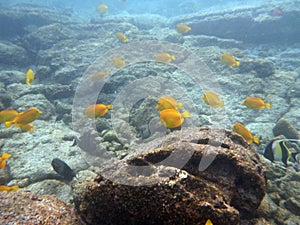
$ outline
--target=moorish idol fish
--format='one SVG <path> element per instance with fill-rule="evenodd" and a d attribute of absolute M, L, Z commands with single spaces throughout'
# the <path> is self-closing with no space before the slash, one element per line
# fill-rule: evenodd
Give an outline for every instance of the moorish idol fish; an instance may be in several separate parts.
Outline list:
<path fill-rule="evenodd" d="M 263 152 L 263 156 L 273 162 L 274 160 L 276 161 L 280 161 L 286 166 L 287 166 L 287 162 L 289 158 L 291 155 L 291 153 L 289 149 L 286 145 L 287 142 L 300 142 L 300 140 L 292 139 L 280 139 L 278 140 L 273 140 L 267 144 Z M 295 153 L 292 153 L 292 158 L 294 154 Z"/>

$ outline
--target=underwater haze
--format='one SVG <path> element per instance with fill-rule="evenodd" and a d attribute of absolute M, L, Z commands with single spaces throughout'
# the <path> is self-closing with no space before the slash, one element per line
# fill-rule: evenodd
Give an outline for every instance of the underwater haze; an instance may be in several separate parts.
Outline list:
<path fill-rule="evenodd" d="M 79 224 L 167 224 L 217 225 L 232 224 L 280 224 L 289 225 L 300 224 L 300 41 L 300 0 L 128 0 L 116 0 L 16 1 L 0 0 L 0 224 Z"/>

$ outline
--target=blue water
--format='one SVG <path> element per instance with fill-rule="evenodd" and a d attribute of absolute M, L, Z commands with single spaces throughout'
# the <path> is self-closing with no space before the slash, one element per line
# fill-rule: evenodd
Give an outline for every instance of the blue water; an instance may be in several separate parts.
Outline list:
<path fill-rule="evenodd" d="M 74 17 L 81 18 L 91 18 L 99 16 L 96 11 L 97 6 L 102 3 L 108 5 L 109 16 L 122 15 L 126 15 L 155 14 L 166 17 L 171 17 L 189 14 L 193 13 L 209 11 L 219 9 L 227 9 L 240 6 L 250 5 L 254 5 L 267 1 L 261 0 L 244 1 L 242 0 L 208 0 L 204 1 L 194 0 L 162 0 L 164 1 L 156 0 L 106 0 L 102 1 L 88 0 L 84 1 L 76 0 L 69 0 L 65 1 L 55 0 L 51 1 L 49 0 L 39 1 L 41 0 L 22 1 L 14 0 L 16 1 L 2 0 L 0 3 L 4 6 L 12 6 L 18 4 L 30 4 L 37 5 L 64 12 L 67 11 L 71 13 Z"/>

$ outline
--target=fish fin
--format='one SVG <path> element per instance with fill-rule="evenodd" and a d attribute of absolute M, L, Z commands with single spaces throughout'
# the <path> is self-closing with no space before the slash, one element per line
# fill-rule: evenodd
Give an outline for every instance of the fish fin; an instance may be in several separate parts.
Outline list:
<path fill-rule="evenodd" d="M 205 224 L 206 225 L 213 225 L 213 224 L 210 219 L 208 219 Z"/>
<path fill-rule="evenodd" d="M 271 108 L 271 104 L 269 103 L 267 103 L 265 104 L 266 108 Z"/>
<path fill-rule="evenodd" d="M 177 104 L 178 109 L 179 108 L 183 108 L 183 103 L 179 102 Z"/>
<path fill-rule="evenodd" d="M 260 141 L 259 138 L 255 137 L 254 136 L 253 141 L 254 143 L 259 144 Z"/>
<path fill-rule="evenodd" d="M 14 121 L 7 121 L 9 122 L 5 122 L 5 127 L 7 128 L 11 127 L 14 123 Z"/>
<path fill-rule="evenodd" d="M 10 158 L 11 156 L 11 154 L 5 153 L 3 151 L 1 158 L 6 159 Z"/>
<path fill-rule="evenodd" d="M 182 115 L 184 118 L 191 117 L 191 116 L 190 112 L 186 111 L 182 113 Z"/>
<path fill-rule="evenodd" d="M 3 160 L 2 161 L 0 164 L 0 169 L 4 168 L 6 166 L 6 162 L 7 161 Z"/>

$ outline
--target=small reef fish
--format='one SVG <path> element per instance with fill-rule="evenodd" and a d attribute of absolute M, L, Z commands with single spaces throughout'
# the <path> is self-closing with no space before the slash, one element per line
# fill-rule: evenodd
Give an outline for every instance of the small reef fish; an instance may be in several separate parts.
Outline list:
<path fill-rule="evenodd" d="M 121 42 L 125 43 L 129 41 L 128 40 L 125 34 L 121 32 L 117 32 L 116 35 L 117 39 Z"/>
<path fill-rule="evenodd" d="M 91 76 L 91 80 L 94 81 L 105 80 L 103 79 L 107 78 L 105 77 L 111 73 L 108 71 L 99 71 L 101 72 L 97 72 Z"/>
<path fill-rule="evenodd" d="M 252 143 L 253 142 L 258 144 L 259 142 L 259 138 L 253 136 L 252 134 L 245 126 L 238 122 L 237 122 L 232 126 L 232 130 L 242 136 L 248 143 Z"/>
<path fill-rule="evenodd" d="M 18 126 L 25 125 L 30 123 L 37 119 L 42 113 L 39 109 L 35 108 L 31 108 L 23 112 L 19 113 L 17 117 L 15 117 L 15 119 L 11 121 L 5 122 L 5 127 L 7 127 L 7 128 L 13 125 Z"/>
<path fill-rule="evenodd" d="M 60 159 L 58 158 L 54 158 L 51 163 L 52 166 L 55 171 L 64 179 L 68 181 L 71 181 L 75 174 L 71 168 L 70 169 L 69 165 Z"/>
<path fill-rule="evenodd" d="M 286 145 L 286 144 L 288 140 L 282 139 L 278 140 L 273 140 L 267 144 L 263 152 L 263 156 L 268 159 L 272 162 L 274 162 L 274 160 L 279 161 L 280 161 L 286 166 L 287 166 L 287 162 L 291 154 L 289 149 Z"/>
<path fill-rule="evenodd" d="M 156 110 L 163 111 L 161 110 L 170 109 L 176 109 L 176 110 L 181 108 L 183 107 L 183 103 L 179 102 L 176 101 L 173 97 L 169 96 L 165 96 L 160 98 L 159 98 L 158 102 L 156 106 Z"/>
<path fill-rule="evenodd" d="M 266 108 L 271 108 L 271 104 L 270 103 L 266 103 L 260 98 L 253 97 L 249 97 L 247 98 L 243 101 L 242 105 L 244 105 L 249 108 L 258 110 Z"/>
<path fill-rule="evenodd" d="M 213 224 L 210 219 L 208 219 L 205 224 L 206 225 L 213 225 Z"/>
<path fill-rule="evenodd" d="M 11 191 L 18 190 L 19 188 L 20 187 L 16 185 L 12 186 L 6 186 L 0 185 L 0 191 L 6 191 L 10 192 Z"/>
<path fill-rule="evenodd" d="M 16 116 L 18 116 L 19 113 L 15 110 L 4 110 L 0 111 L 0 123 L 4 123 L 5 122 L 14 120 Z"/>
<path fill-rule="evenodd" d="M 206 91 L 202 97 L 202 98 L 206 104 L 212 107 L 213 108 L 223 107 L 224 105 L 224 101 L 220 101 L 219 96 L 215 93 L 211 91 Z"/>
<path fill-rule="evenodd" d="M 111 110 L 113 106 L 110 104 L 111 105 L 98 104 L 95 104 L 91 105 L 86 108 L 84 117 L 87 118 L 95 118 L 103 116 L 107 113 L 110 108 Z"/>
<path fill-rule="evenodd" d="M 108 6 L 105 4 L 99 4 L 97 7 L 97 12 L 102 15 L 106 14 L 108 11 Z"/>
<path fill-rule="evenodd" d="M 25 81 L 27 85 L 31 85 L 32 81 L 34 80 L 35 74 L 33 70 L 32 69 L 28 69 L 26 73 L 26 77 Z"/>
<path fill-rule="evenodd" d="M 223 61 L 226 64 L 231 67 L 238 66 L 240 66 L 240 62 L 235 59 L 232 55 L 228 53 L 224 53 L 220 58 L 222 62 Z"/>
<path fill-rule="evenodd" d="M 118 56 L 115 56 L 113 59 L 113 63 L 116 68 L 120 68 L 126 65 L 126 62 Z"/>
<path fill-rule="evenodd" d="M 0 169 L 3 169 L 6 165 L 6 160 L 11 157 L 11 155 L 7 153 L 2 153 L 2 156 L 0 158 Z"/>
<path fill-rule="evenodd" d="M 167 63 L 169 63 L 176 59 L 175 56 L 165 52 L 159 52 L 161 53 L 157 53 L 156 56 L 156 62 Z"/>
<path fill-rule="evenodd" d="M 32 132 L 33 131 L 35 127 L 33 125 L 29 124 L 18 124 L 17 126 L 23 131 L 27 131 Z"/>
<path fill-rule="evenodd" d="M 181 34 L 189 32 L 191 29 L 192 28 L 187 25 L 182 23 L 178 24 L 176 27 L 176 31 Z"/>
<path fill-rule="evenodd" d="M 190 113 L 186 111 L 186 112 L 181 113 L 174 109 L 165 109 L 167 110 L 162 110 L 160 113 L 160 121 L 161 125 L 163 125 L 167 128 L 176 128 L 181 126 L 184 121 L 185 118 L 190 117 L 191 117 Z"/>

